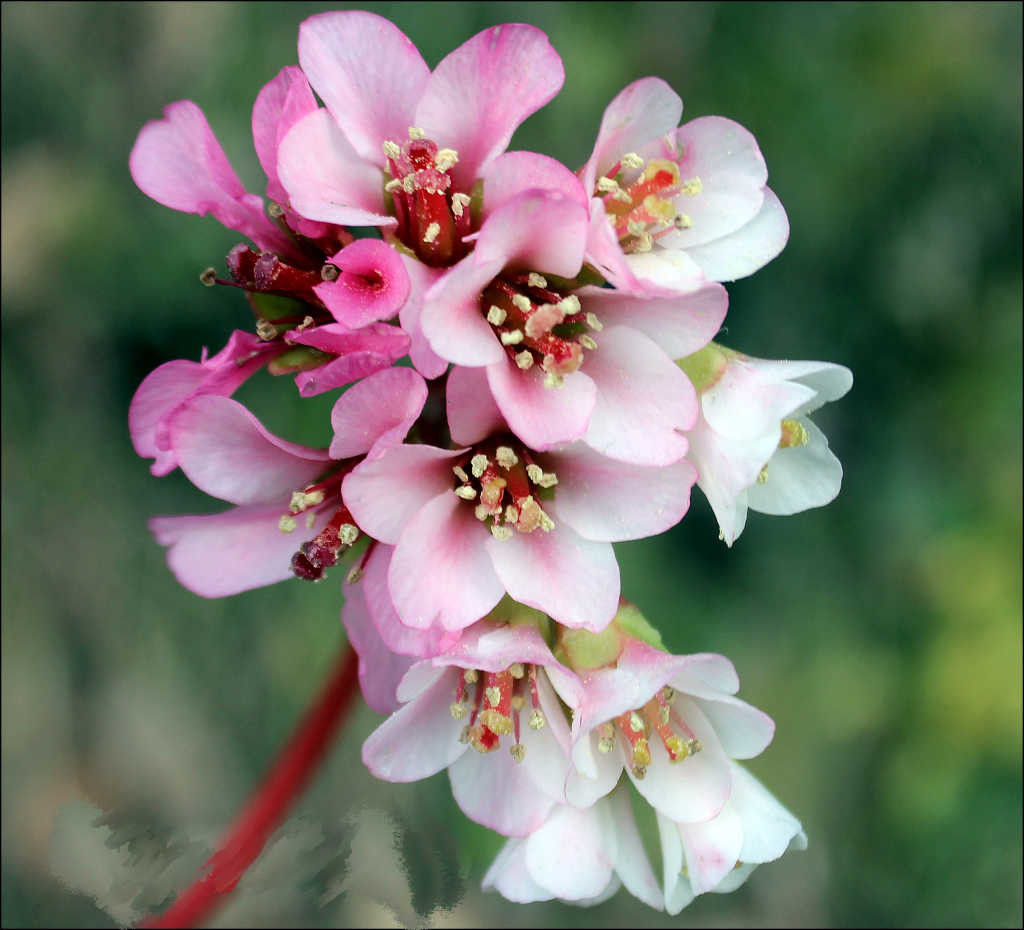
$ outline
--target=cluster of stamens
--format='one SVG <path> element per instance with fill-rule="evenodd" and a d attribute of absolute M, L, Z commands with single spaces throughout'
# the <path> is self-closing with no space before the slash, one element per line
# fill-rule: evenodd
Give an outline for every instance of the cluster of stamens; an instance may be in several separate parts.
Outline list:
<path fill-rule="evenodd" d="M 312 581 L 322 580 L 326 569 L 337 564 L 342 551 L 352 546 L 358 538 L 359 531 L 351 514 L 345 506 L 337 507 L 326 526 L 312 539 L 302 544 L 291 560 L 291 567 L 297 577 Z M 282 515 L 278 523 L 278 529 L 284 533 L 292 533 L 298 526 L 297 517 L 302 516 L 308 529 L 312 528 L 320 511 L 339 503 L 339 490 L 341 481 L 349 469 L 344 468 L 319 483 L 293 492 L 287 513 Z"/>
<path fill-rule="evenodd" d="M 509 668 L 498 672 L 483 672 L 473 669 L 465 669 L 459 677 L 454 700 L 450 707 L 451 716 L 456 719 L 469 718 L 459 738 L 481 753 L 490 753 L 499 747 L 502 736 L 512 736 L 514 742 L 509 749 L 515 762 L 522 762 L 525 756 L 525 748 L 520 740 L 521 729 L 520 715 L 530 703 L 528 726 L 535 731 L 546 726 L 546 720 L 540 708 L 536 666 L 513 663 Z"/>
<path fill-rule="evenodd" d="M 454 489 L 455 495 L 464 501 L 475 502 L 474 514 L 480 521 L 488 524 L 492 534 L 499 540 L 510 539 L 514 532 L 528 533 L 539 529 L 546 532 L 554 529 L 555 524 L 538 502 L 539 497 L 557 484 L 557 476 L 552 472 L 545 472 L 524 449 L 518 455 L 511 445 L 488 445 L 454 466 L 453 471 L 458 483 Z"/>
<path fill-rule="evenodd" d="M 612 169 L 597 181 L 594 195 L 603 199 L 608 218 L 625 252 L 649 252 L 657 239 L 673 229 L 688 229 L 694 224 L 689 214 L 677 210 L 675 198 L 681 194 L 693 196 L 701 193 L 703 186 L 700 177 L 682 180 L 677 162 L 664 158 L 652 159 L 645 163 L 637 153 L 627 153 Z M 640 172 L 632 182 L 623 186 L 622 171 Z"/>
<path fill-rule="evenodd" d="M 525 273 L 507 273 L 496 279 L 482 292 L 480 308 L 516 366 L 525 372 L 538 363 L 545 373 L 545 386 L 561 387 L 563 377 L 578 370 L 583 362 L 583 350 L 596 350 L 597 344 L 587 330 L 600 331 L 603 326 L 595 315 L 583 311 L 578 297 L 572 294 L 565 296 L 550 287 L 546 277 L 535 272 Z"/>
<path fill-rule="evenodd" d="M 472 231 L 471 196 L 452 190 L 452 179 L 448 172 L 458 161 L 458 153 L 452 149 L 439 149 L 436 143 L 424 137 L 423 130 L 409 127 L 409 140 L 403 144 L 393 141 L 384 141 L 383 149 L 391 179 L 385 185 L 385 191 L 392 195 L 397 223 L 396 236 L 426 264 L 436 266 L 450 265 L 467 253 L 470 247 L 461 240 Z"/>
<path fill-rule="evenodd" d="M 806 446 L 810 439 L 808 431 L 799 421 L 791 418 L 786 418 L 781 421 L 781 437 L 777 448 L 790 448 Z M 764 465 L 757 476 L 757 482 L 762 485 L 768 481 L 768 466 Z"/>
<path fill-rule="evenodd" d="M 613 750 L 616 742 L 616 729 L 623 736 L 628 747 L 629 763 L 634 776 L 639 779 L 643 779 L 652 760 L 650 748 L 651 733 L 656 734 L 664 746 L 671 763 L 677 763 L 700 751 L 702 746 L 692 731 L 671 707 L 676 691 L 667 685 L 641 708 L 629 711 L 608 722 L 601 724 L 598 730 L 599 739 L 598 746 L 599 751 L 607 754 Z"/>

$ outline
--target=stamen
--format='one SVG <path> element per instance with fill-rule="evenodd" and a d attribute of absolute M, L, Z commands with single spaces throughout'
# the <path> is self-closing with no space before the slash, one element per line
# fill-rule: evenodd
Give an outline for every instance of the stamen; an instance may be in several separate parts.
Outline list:
<path fill-rule="evenodd" d="M 461 218 L 464 214 L 465 209 L 471 205 L 471 196 L 461 193 L 456 193 L 451 196 L 452 212 L 456 218 Z"/>
<path fill-rule="evenodd" d="M 507 317 L 507 311 L 496 305 L 491 305 L 489 309 L 486 317 L 489 323 L 495 326 L 499 326 L 503 324 Z"/>
<path fill-rule="evenodd" d="M 780 448 L 790 448 L 798 446 L 806 446 L 810 438 L 809 434 L 805 427 L 797 420 L 790 418 L 784 418 L 781 423 L 782 434 L 779 445 Z"/>
<path fill-rule="evenodd" d="M 472 487 L 468 485 L 462 485 L 455 489 L 454 493 L 460 498 L 464 500 L 472 500 L 476 498 L 477 494 L 476 490 Z"/>
<path fill-rule="evenodd" d="M 305 524 L 307 529 L 312 529 L 315 523 L 317 515 L 315 511 L 310 511 L 306 513 Z"/>
<path fill-rule="evenodd" d="M 593 338 L 586 334 L 581 334 L 576 341 L 585 348 L 591 351 L 597 349 L 597 343 Z"/>
<path fill-rule="evenodd" d="M 525 756 L 525 747 L 521 744 L 517 742 L 517 743 L 510 747 L 510 752 L 513 758 L 516 763 L 521 763 Z"/>
<path fill-rule="evenodd" d="M 294 531 L 298 525 L 292 516 L 286 514 L 281 516 L 278 525 L 279 531 L 286 534 Z"/>
<path fill-rule="evenodd" d="M 525 674 L 525 670 L 523 664 L 518 662 L 512 664 L 509 668 L 509 672 L 514 679 L 522 679 Z"/>
<path fill-rule="evenodd" d="M 513 530 L 509 527 L 495 524 L 491 524 L 490 530 L 493 536 L 500 541 L 504 541 L 511 538 L 514 534 Z"/>
<path fill-rule="evenodd" d="M 564 385 L 564 380 L 562 376 L 554 373 L 549 372 L 545 374 L 544 383 L 544 388 L 560 388 Z M 550 358 L 550 356 L 545 356 L 545 358 Z"/>
<path fill-rule="evenodd" d="M 296 514 L 301 513 L 311 507 L 321 504 L 325 497 L 324 491 L 320 490 L 315 490 L 311 491 L 296 491 L 292 494 L 289 508 L 292 514 Z"/>
<path fill-rule="evenodd" d="M 638 153 L 630 152 L 623 155 L 621 159 L 621 164 L 624 168 L 633 169 L 639 169 L 643 167 L 645 161 Z"/>
<path fill-rule="evenodd" d="M 445 148 L 438 151 L 435 157 L 434 162 L 437 169 L 442 172 L 446 172 L 457 163 L 459 159 L 457 151 L 449 148 Z"/>
<path fill-rule="evenodd" d="M 478 672 L 474 669 L 465 669 L 463 676 L 464 681 L 468 684 L 475 684 L 478 680 Z"/>
<path fill-rule="evenodd" d="M 455 719 L 462 719 L 466 717 L 467 713 L 467 709 L 464 704 L 456 702 L 450 705 L 450 710 L 451 716 Z"/>
<path fill-rule="evenodd" d="M 762 467 L 757 476 L 756 481 L 759 484 L 765 484 L 768 479 L 768 469 L 767 465 Z M 724 536 L 721 537 L 724 539 Z"/>
<path fill-rule="evenodd" d="M 614 728 L 611 722 L 607 722 L 600 725 L 599 730 L 599 738 L 598 749 L 601 753 L 606 754 L 610 753 L 614 747 L 615 743 Z"/>
<path fill-rule="evenodd" d="M 326 263 L 321 267 L 320 274 L 322 280 L 329 283 L 337 280 L 340 275 L 340 270 L 334 264 Z"/>
<path fill-rule="evenodd" d="M 398 191 L 403 190 L 403 183 L 401 179 L 392 179 L 385 184 L 384 188 L 385 192 L 393 194 Z"/>
<path fill-rule="evenodd" d="M 593 330 L 599 332 L 603 330 L 603 325 L 597 316 L 593 312 L 588 312 L 585 317 L 587 325 Z"/>
<path fill-rule="evenodd" d="M 440 224 L 436 222 L 431 222 L 428 226 L 422 238 L 423 242 L 429 244 L 433 243 L 437 238 L 440 232 Z"/>
<path fill-rule="evenodd" d="M 534 272 L 530 272 L 528 276 L 528 286 L 537 288 L 546 289 L 548 284 L 547 280 L 541 274 Z"/>
<path fill-rule="evenodd" d="M 556 304 L 557 308 L 566 316 L 571 316 L 581 311 L 581 305 L 579 299 L 576 295 L 570 294 Z"/>
<path fill-rule="evenodd" d="M 522 342 L 524 337 L 522 331 L 518 329 L 507 332 L 500 333 L 500 338 L 503 345 L 516 345 Z"/>
<path fill-rule="evenodd" d="M 453 467 L 453 472 L 460 481 L 468 483 L 469 477 L 465 471 L 461 466 L 457 465 Z"/>
<path fill-rule="evenodd" d="M 382 146 L 384 154 L 391 159 L 398 159 L 401 154 L 401 148 L 395 141 L 385 140 Z"/>
<path fill-rule="evenodd" d="M 519 519 L 519 512 L 515 506 L 511 504 L 508 504 L 505 510 L 504 517 L 506 524 L 510 524 L 515 525 Z"/>
<path fill-rule="evenodd" d="M 534 363 L 533 355 L 527 350 L 523 350 L 515 356 L 515 361 L 518 368 L 525 371 L 530 369 Z"/>
<path fill-rule="evenodd" d="M 204 286 L 213 287 L 217 282 L 217 274 L 216 269 L 212 267 L 209 267 L 200 274 L 199 279 Z"/>
<path fill-rule="evenodd" d="M 692 196 L 702 192 L 703 186 L 700 177 L 695 177 L 684 182 L 680 186 L 681 193 Z"/>
<path fill-rule="evenodd" d="M 519 459 L 511 448 L 507 446 L 498 446 L 495 453 L 496 460 L 501 467 L 507 470 L 518 463 Z"/>
<path fill-rule="evenodd" d="M 596 188 L 602 193 L 612 193 L 620 189 L 618 182 L 612 178 L 606 177 L 602 177 L 597 180 Z"/>
<path fill-rule="evenodd" d="M 532 303 L 528 297 L 520 293 L 516 293 L 511 298 L 512 302 L 517 308 L 527 314 L 532 308 Z"/>
<path fill-rule="evenodd" d="M 409 126 L 408 129 L 409 140 L 419 140 L 425 138 L 425 131 L 421 128 Z"/>
<path fill-rule="evenodd" d="M 693 222 L 690 216 L 684 213 L 680 213 L 675 216 L 673 223 L 677 229 L 687 229 L 693 227 Z"/>
<path fill-rule="evenodd" d="M 532 708 L 529 721 L 529 727 L 533 730 L 540 730 L 547 724 L 543 712 L 538 708 Z"/>
<path fill-rule="evenodd" d="M 489 458 L 481 452 L 472 457 L 470 464 L 473 477 L 480 478 L 490 463 Z"/>

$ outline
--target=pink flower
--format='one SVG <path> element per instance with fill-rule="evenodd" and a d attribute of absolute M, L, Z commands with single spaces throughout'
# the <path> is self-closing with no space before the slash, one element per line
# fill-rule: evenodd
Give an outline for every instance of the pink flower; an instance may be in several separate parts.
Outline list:
<path fill-rule="evenodd" d="M 397 783 L 421 779 L 447 768 L 456 801 L 469 818 L 509 836 L 524 836 L 541 826 L 561 795 L 568 766 L 569 731 L 558 698 L 573 708 L 579 696 L 575 676 L 556 661 L 534 623 L 504 624 L 485 619 L 469 628 L 445 654 L 414 664 L 398 685 L 397 698 L 404 705 L 378 728 L 363 745 L 363 760 L 376 777 Z M 516 604 L 494 611 L 493 620 L 522 613 Z"/>
<path fill-rule="evenodd" d="M 367 378 L 341 396 L 332 411 L 332 421 L 341 435 L 327 451 L 291 443 L 270 434 L 242 405 L 226 397 L 209 394 L 195 395 L 181 404 L 166 420 L 168 450 L 193 484 L 209 494 L 237 506 L 219 514 L 153 518 L 149 525 L 159 543 L 168 547 L 168 563 L 182 585 L 203 597 L 219 597 L 283 580 L 295 574 L 315 581 L 356 538 L 359 532 L 340 498 L 341 481 L 362 456 L 401 440 L 422 409 L 427 390 L 421 378 L 409 369 L 389 369 Z"/>
<path fill-rule="evenodd" d="M 608 899 L 624 885 L 635 896 L 653 908 L 662 910 L 663 895 L 644 849 L 632 812 L 627 788 L 621 785 L 589 808 L 581 809 L 564 804 L 556 805 L 545 822 L 527 837 L 509 839 L 482 880 L 484 890 L 494 889 L 511 901 L 522 903 L 560 899 L 580 905 L 596 905 Z"/>
<path fill-rule="evenodd" d="M 683 103 L 664 81 L 650 76 L 627 86 L 606 108 L 592 155 L 582 170 L 583 183 L 592 200 L 590 237 L 586 256 L 614 285 L 636 291 L 692 290 L 704 280 L 725 281 L 748 276 L 777 255 L 788 239 L 788 220 L 779 200 L 766 185 L 767 169 L 754 137 L 741 126 L 721 117 L 702 117 L 677 128 Z"/>
<path fill-rule="evenodd" d="M 808 361 L 770 361 L 753 358 L 713 343 L 680 363 L 700 392 L 700 419 L 688 435 L 690 451 L 688 456 L 700 472 L 698 483 L 715 512 L 724 541 L 731 546 L 743 530 L 748 508 L 768 514 L 787 515 L 827 504 L 839 493 L 843 468 L 828 447 L 827 439 L 807 416 L 827 402 L 840 398 L 852 387 L 852 372 L 838 364 Z"/>
<path fill-rule="evenodd" d="M 684 455 L 688 444 L 679 431 L 692 427 L 697 409 L 692 388 L 650 334 L 674 348 L 703 346 L 717 331 L 725 314 L 726 296 L 721 286 L 710 283 L 692 295 L 648 298 L 556 280 L 575 278 L 581 270 L 587 218 L 578 189 L 527 191 L 507 200 L 484 220 L 473 253 L 441 277 L 426 294 L 421 319 L 424 333 L 437 354 L 459 366 L 452 374 L 451 390 L 490 396 L 509 428 L 532 449 L 544 450 L 581 437 L 590 446 L 611 457 L 641 465 L 669 465 Z"/>
<path fill-rule="evenodd" d="M 601 631 L 615 613 L 619 595 L 618 569 L 611 542 L 650 536 L 675 524 L 685 512 L 695 471 L 684 460 L 663 468 L 632 465 L 603 457 L 581 442 L 547 453 L 535 453 L 507 434 L 482 434 L 482 440 L 452 451 L 428 445 L 397 445 L 365 460 L 344 480 L 342 497 L 363 532 L 395 549 L 388 573 L 389 592 L 402 623 L 420 630 L 437 625 L 450 632 L 462 629 L 493 608 L 506 592 L 515 600 L 541 610 L 565 625 Z M 463 420 L 452 419 L 453 437 L 460 442 Z M 459 400 L 449 393 L 449 412 L 459 409 Z"/>

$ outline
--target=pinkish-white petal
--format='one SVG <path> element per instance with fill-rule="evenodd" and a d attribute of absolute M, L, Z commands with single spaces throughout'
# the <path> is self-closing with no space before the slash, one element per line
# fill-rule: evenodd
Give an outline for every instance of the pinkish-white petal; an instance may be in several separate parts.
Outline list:
<path fill-rule="evenodd" d="M 589 807 L 611 792 L 619 781 L 626 759 L 621 746 L 615 745 L 610 752 L 602 752 L 598 749 L 600 738 L 595 728 L 584 734 L 572 747 L 571 754 L 573 765 L 566 779 L 565 794 L 567 802 L 577 807 Z"/>
<path fill-rule="evenodd" d="M 326 510 L 318 514 L 312 527 L 307 527 L 302 520 L 294 532 L 287 534 L 278 529 L 279 518 L 287 512 L 287 499 L 278 506 L 270 505 L 238 507 L 217 514 L 157 517 L 151 519 L 149 526 L 159 544 L 168 547 L 168 564 L 177 579 L 185 588 L 203 597 L 220 597 L 271 584 L 293 577 L 291 558 L 304 542 L 316 535 L 327 523 L 331 513 Z"/>
<path fill-rule="evenodd" d="M 610 795 L 606 804 L 610 815 L 606 823 L 615 837 L 615 870 L 629 892 L 652 908 L 660 911 L 663 907 L 662 890 L 655 876 L 642 842 L 630 804 L 628 788 L 623 784 Z M 610 846 L 610 838 L 606 836 L 605 844 Z"/>
<path fill-rule="evenodd" d="M 733 790 L 730 805 L 736 809 L 742 819 L 743 841 L 738 858 L 746 863 L 763 863 L 776 860 L 790 848 L 801 849 L 806 848 L 806 838 L 803 834 L 800 822 L 755 778 L 743 766 L 732 764 Z"/>
<path fill-rule="evenodd" d="M 482 176 L 483 192 L 482 216 L 485 220 L 502 205 L 521 193 L 530 189 L 558 191 L 567 197 L 580 203 L 585 209 L 588 205 L 588 197 L 578 178 L 560 162 L 547 156 L 527 151 L 515 151 L 502 154 L 487 165 Z"/>
<path fill-rule="evenodd" d="M 390 782 L 408 782 L 428 777 L 446 768 L 467 751 L 467 745 L 458 740 L 465 723 L 452 717 L 449 709 L 454 697 L 458 673 L 453 670 L 442 675 L 425 691 L 394 713 L 369 736 L 362 746 L 362 761 L 376 777 Z"/>
<path fill-rule="evenodd" d="M 706 272 L 689 253 L 684 251 L 655 248 L 650 251 L 631 253 L 624 256 L 625 263 L 634 279 L 639 283 L 639 287 L 629 289 L 662 296 L 668 292 L 690 293 L 700 289 L 709 280 L 718 280 Z"/>
<path fill-rule="evenodd" d="M 397 685 L 414 661 L 411 657 L 392 652 L 382 639 L 374 624 L 367 605 L 364 589 L 357 585 L 344 585 L 345 601 L 340 614 L 350 643 L 358 656 L 358 675 L 363 696 L 369 706 L 378 713 L 389 714 L 397 710 L 400 704 L 395 696 Z"/>
<path fill-rule="evenodd" d="M 723 286 L 713 282 L 707 282 L 697 290 L 688 294 L 674 294 L 668 297 L 634 295 L 618 290 L 594 287 L 586 287 L 576 292 L 586 310 L 595 314 L 605 327 L 625 325 L 643 333 L 655 342 L 671 360 L 681 359 L 699 350 L 715 337 L 726 315 L 729 297 Z"/>
<path fill-rule="evenodd" d="M 766 264 L 780 253 L 786 245 L 789 235 L 788 217 L 779 199 L 769 188 L 765 188 L 763 204 L 755 217 L 734 232 L 715 240 L 688 249 L 687 253 L 690 259 L 699 266 L 710 281 L 731 281 L 748 276 Z"/>
<path fill-rule="evenodd" d="M 718 815 L 706 822 L 680 824 L 680 832 L 689 882 L 694 895 L 698 895 L 712 890 L 730 873 L 738 861 L 743 839 L 743 828 L 740 818 L 731 805 L 726 805 Z"/>
<path fill-rule="evenodd" d="M 643 778 L 638 780 L 629 767 L 627 773 L 639 793 L 662 814 L 681 823 L 700 823 L 709 820 L 720 812 L 730 796 L 732 782 L 728 760 L 711 725 L 695 703 L 679 694 L 672 705 L 671 725 L 678 728 L 680 720 L 690 728 L 702 745 L 701 750 L 678 763 L 671 763 L 667 752 L 659 739 L 650 739 L 651 762 Z"/>
<path fill-rule="evenodd" d="M 435 629 L 427 630 L 416 630 L 402 624 L 394 607 L 387 581 L 387 575 L 394 547 L 377 543 L 363 565 L 364 575 L 361 581 L 356 585 L 345 584 L 343 590 L 348 593 L 350 587 L 361 587 L 370 617 L 380 637 L 389 650 L 400 654 L 424 658 L 438 655 L 443 649 L 444 631 Z M 408 699 L 402 695 L 399 699 Z"/>
<path fill-rule="evenodd" d="M 563 625 L 599 632 L 607 626 L 617 610 L 620 586 L 618 565 L 611 544 L 586 540 L 564 523 L 549 532 L 516 533 L 509 539 L 500 540 L 490 536 L 486 539 L 486 547 L 501 583 L 513 599 L 544 612 Z"/>
<path fill-rule="evenodd" d="M 574 901 L 596 897 L 603 892 L 612 878 L 614 860 L 605 845 L 602 819 L 608 816 L 600 804 L 585 810 L 559 804 L 544 824 L 530 836 L 526 843 L 526 862 L 529 873 L 534 880 L 548 888 L 559 898 Z"/>
<path fill-rule="evenodd" d="M 528 903 L 551 900 L 555 895 L 532 879 L 526 866 L 526 840 L 521 838 L 512 838 L 504 845 L 485 875 L 482 884 L 483 891 L 496 890 L 508 900 L 517 903 Z"/>
<path fill-rule="evenodd" d="M 583 368 L 597 388 L 597 398 L 584 441 L 603 455 L 636 464 L 662 466 L 678 462 L 686 453 L 689 444 L 681 432 L 692 427 L 697 419 L 697 397 L 691 382 L 665 353 L 650 338 L 626 326 L 609 327 L 593 336 L 599 348 L 587 354 Z"/>
<path fill-rule="evenodd" d="M 679 827 L 676 823 L 656 811 L 662 857 L 665 910 L 673 917 L 694 900 L 694 896 L 687 879 L 682 873 L 684 858 Z"/>
<path fill-rule="evenodd" d="M 351 328 L 357 328 L 376 321 L 388 319 L 396 315 L 410 294 L 409 277 L 397 252 L 381 240 L 362 237 L 347 245 L 330 259 L 330 263 L 339 269 L 340 273 L 336 280 L 316 285 L 313 289 L 337 322 Z"/>
<path fill-rule="evenodd" d="M 616 288 L 635 294 L 646 293 L 643 282 L 638 280 L 628 265 L 615 230 L 608 221 L 608 217 L 603 201 L 594 197 L 590 203 L 590 216 L 585 253 L 585 260 L 599 271 Z"/>
<path fill-rule="evenodd" d="M 347 384 L 389 367 L 407 352 L 410 344 L 408 335 L 398 327 L 382 323 L 373 323 L 358 330 L 350 330 L 340 324 L 329 324 L 302 331 L 293 330 L 286 334 L 288 341 L 308 346 L 339 356 L 314 369 L 299 372 L 295 379 L 301 396 L 310 397 Z"/>
<path fill-rule="evenodd" d="M 386 213 L 383 196 L 383 177 L 380 168 L 362 159 L 351 146 L 326 110 L 319 109 L 298 120 L 281 140 L 278 150 L 278 176 L 294 209 L 305 218 L 344 225 L 371 226 L 393 226 L 397 222 Z"/>
<path fill-rule="evenodd" d="M 226 227 L 242 233 L 264 248 L 288 252 L 292 246 L 264 213 L 261 198 L 247 193 L 234 171 L 199 107 L 191 101 L 179 101 L 164 108 L 164 119 L 148 122 L 139 133 L 130 157 L 130 170 L 135 183 L 147 196 L 174 210 L 201 215 L 211 214 Z"/>
<path fill-rule="evenodd" d="M 640 150 L 650 142 L 676 129 L 683 110 L 683 102 L 665 81 L 655 77 L 646 77 L 631 83 L 612 100 L 604 112 L 593 151 L 581 174 L 587 194 L 592 194 L 597 179 L 611 170 L 624 154 Z"/>
<path fill-rule="evenodd" d="M 840 491 L 843 473 L 841 463 L 829 449 L 826 437 L 809 419 L 802 417 L 798 419 L 809 439 L 805 445 L 777 449 L 769 460 L 763 483 L 756 482 L 747 489 L 747 506 L 759 512 L 776 515 L 788 515 L 829 504 Z"/>
<path fill-rule="evenodd" d="M 244 406 L 228 398 L 215 395 L 197 395 L 181 406 L 169 423 L 170 441 L 183 471 L 196 486 L 215 497 L 237 504 L 269 503 L 278 498 L 286 505 L 292 491 L 307 485 L 323 472 L 330 460 L 327 451 L 291 443 L 270 434 Z"/>
<path fill-rule="evenodd" d="M 427 396 L 427 387 L 422 377 L 412 369 L 395 367 L 377 372 L 355 384 L 340 396 L 332 409 L 331 420 L 334 436 L 329 450 L 332 458 L 341 459 L 365 454 L 375 447 L 381 449 L 401 443 L 422 410 Z"/>
<path fill-rule="evenodd" d="M 485 318 L 481 306 L 481 294 L 505 264 L 500 257 L 483 263 L 474 252 L 441 276 L 424 296 L 419 322 L 430 348 L 439 356 L 458 365 L 479 366 L 494 364 L 502 359 L 505 354 L 493 330 Z"/>
<path fill-rule="evenodd" d="M 268 178 L 267 195 L 276 202 L 286 204 L 288 195 L 279 181 L 277 171 L 278 149 L 281 140 L 287 132 L 300 118 L 317 109 L 317 102 L 301 69 L 296 66 L 287 66 L 262 88 L 255 101 L 252 116 L 252 126 L 255 150 L 261 165 Z"/>
<path fill-rule="evenodd" d="M 455 366 L 449 375 L 446 387 L 446 411 L 452 440 L 460 445 L 471 445 L 495 433 L 505 431 L 507 426 L 494 399 L 488 382 L 486 369 L 479 367 Z"/>
<path fill-rule="evenodd" d="M 453 488 L 452 460 L 462 454 L 460 450 L 448 451 L 425 445 L 401 445 L 386 450 L 379 456 L 365 460 L 346 477 L 342 486 L 343 499 L 362 530 L 373 538 L 390 545 L 396 545 L 407 524 L 425 504 L 442 492 Z"/>
<path fill-rule="evenodd" d="M 452 665 L 492 672 L 504 670 L 514 663 L 533 664 L 544 666 L 555 665 L 555 660 L 549 648 L 537 630 L 530 626 L 515 626 L 483 620 L 465 630 L 457 643 L 435 658 L 435 665 Z"/>
<path fill-rule="evenodd" d="M 364 160 L 383 165 L 382 142 L 391 140 L 401 144 L 407 137 L 408 127 L 415 125 L 414 114 L 430 77 L 430 71 L 412 42 L 390 21 L 369 11 L 346 11 L 318 14 L 304 21 L 299 28 L 298 53 L 302 69 L 355 150 Z"/>
<path fill-rule="evenodd" d="M 615 542 L 657 535 L 679 522 L 688 509 L 691 489 L 697 478 L 696 468 L 684 460 L 662 468 L 635 465 L 614 460 L 599 454 L 583 443 L 575 443 L 548 457 L 559 481 L 553 501 L 546 507 L 557 522 L 566 522 L 584 538 L 597 541 Z"/>
<path fill-rule="evenodd" d="M 434 70 L 416 110 L 416 124 L 440 146 L 457 150 L 460 159 L 451 172 L 457 188 L 468 192 L 484 164 L 505 150 L 520 123 L 555 96 L 564 82 L 564 70 L 560 58 L 541 31 L 526 24 L 503 24 L 482 31 L 445 57 Z"/>
<path fill-rule="evenodd" d="M 592 379 L 581 371 L 565 376 L 561 386 L 546 387 L 545 375 L 538 364 L 524 372 L 505 355 L 501 361 L 486 368 L 487 381 L 494 400 L 509 428 L 531 448 L 540 451 L 580 438 L 586 432 L 597 401 L 597 389 Z"/>
<path fill-rule="evenodd" d="M 389 588 L 397 611 L 403 623 L 418 629 L 439 625 L 450 631 L 463 629 L 485 615 L 498 603 L 505 591 L 493 568 L 483 542 L 491 537 L 473 514 L 473 507 L 448 489 L 427 502 L 408 522 L 401 534 L 388 574 Z"/>
<path fill-rule="evenodd" d="M 778 443 L 781 420 L 815 397 L 813 389 L 796 382 L 774 380 L 755 365 L 742 358 L 731 358 L 716 383 L 701 394 L 701 411 L 708 425 L 718 434 L 729 439 L 751 440 L 772 432 Z"/>
<path fill-rule="evenodd" d="M 775 727 L 773 720 L 765 713 L 737 698 L 708 687 L 696 679 L 688 669 L 671 678 L 671 685 L 684 692 L 696 702 L 713 727 L 725 753 L 731 758 L 746 759 L 759 755 L 770 743 L 774 735 Z"/>
<path fill-rule="evenodd" d="M 813 390 L 816 394 L 788 414 L 794 417 L 805 416 L 827 403 L 838 399 L 845 395 L 852 386 L 853 380 L 852 372 L 844 366 L 832 363 L 813 361 L 786 361 L 766 360 L 744 357 L 744 362 L 769 380 L 796 382 Z"/>
<path fill-rule="evenodd" d="M 431 347 L 423 331 L 420 319 L 426 293 L 443 273 L 446 269 L 432 268 L 424 264 L 413 256 L 397 252 L 408 274 L 410 285 L 410 292 L 406 301 L 399 310 L 399 317 L 402 327 L 409 335 L 411 342 L 409 350 L 410 359 L 417 370 L 428 380 L 439 377 L 448 367 L 448 361 L 440 357 Z"/>

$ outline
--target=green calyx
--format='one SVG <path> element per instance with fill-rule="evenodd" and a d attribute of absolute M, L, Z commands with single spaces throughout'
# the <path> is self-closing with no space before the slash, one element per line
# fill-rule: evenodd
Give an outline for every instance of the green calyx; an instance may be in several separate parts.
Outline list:
<path fill-rule="evenodd" d="M 268 371 L 273 375 L 283 375 L 316 368 L 322 365 L 333 357 L 329 354 L 313 348 L 304 346 L 298 346 L 274 358 L 267 366 Z"/>
<path fill-rule="evenodd" d="M 732 351 L 715 343 L 711 342 L 699 351 L 676 362 L 678 366 L 687 376 L 693 384 L 698 393 L 703 393 L 712 387 L 721 377 L 728 363 L 729 357 L 733 355 Z"/>
<path fill-rule="evenodd" d="M 661 651 L 667 651 L 662 641 L 660 633 L 646 619 L 636 606 L 627 602 L 623 602 L 613 622 L 624 635 L 641 641 Z"/>
<path fill-rule="evenodd" d="M 581 629 L 571 629 L 559 626 L 554 651 L 555 658 L 564 665 L 577 672 L 614 666 L 617 662 L 627 641 L 631 639 L 639 640 L 661 651 L 666 651 L 659 632 L 650 624 L 635 605 L 623 601 L 611 623 L 601 633 L 594 633 Z"/>
<path fill-rule="evenodd" d="M 515 601 L 506 594 L 498 604 L 483 619 L 501 623 L 506 623 L 511 627 L 532 626 L 538 631 L 549 647 L 553 641 L 553 623 L 547 615 L 540 611 Z"/>
<path fill-rule="evenodd" d="M 261 319 L 272 322 L 284 318 L 296 318 L 300 320 L 311 310 L 309 305 L 301 301 L 285 296 L 254 292 L 246 292 L 246 296 L 255 314 Z"/>

